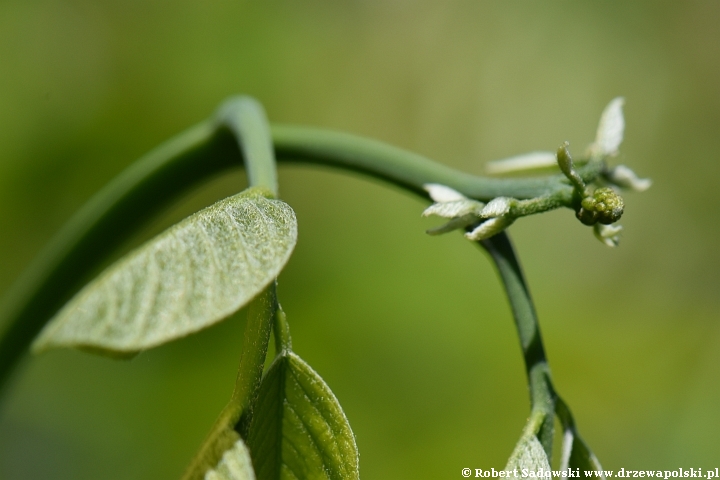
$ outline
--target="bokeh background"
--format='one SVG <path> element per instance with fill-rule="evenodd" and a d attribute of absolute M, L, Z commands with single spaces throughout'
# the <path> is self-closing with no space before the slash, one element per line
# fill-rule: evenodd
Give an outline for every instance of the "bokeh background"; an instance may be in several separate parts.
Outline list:
<path fill-rule="evenodd" d="M 511 229 L 535 297 L 556 384 L 574 411 L 582 434 L 608 469 L 714 468 L 720 465 L 720 276 L 718 176 L 720 172 L 720 2 L 708 1 L 441 1 L 215 1 L 3 0 L 0 4 L 0 292 L 4 292 L 49 239 L 90 196 L 149 149 L 209 115 L 227 95 L 251 93 L 264 104 L 272 121 L 326 127 L 377 138 L 470 172 L 482 173 L 486 161 L 534 150 L 551 150 L 566 139 L 578 153 L 592 140 L 601 110 L 614 96 L 626 96 L 626 137 L 619 160 L 656 182 L 647 193 L 626 195 L 625 235 L 620 249 L 605 248 L 567 210 L 520 220 Z M 422 232 L 438 222 L 421 218 L 422 201 L 378 182 L 321 168 L 281 167 L 281 195 L 298 212 L 300 237 L 296 251 L 280 281 L 280 298 L 291 323 L 295 349 L 324 377 L 341 401 L 357 436 L 363 478 L 460 478 L 460 468 L 503 468 L 529 412 L 525 378 L 510 312 L 487 257 L 457 234 L 431 238 Z M 231 393 L 244 321 L 242 314 L 204 332 L 120 363 L 74 351 L 58 351 L 25 360 L 0 403 L 0 479 L 177 479 Z M 245 187 L 244 174 L 238 170 L 197 189 L 132 240 L 135 244 L 201 207 Z"/>

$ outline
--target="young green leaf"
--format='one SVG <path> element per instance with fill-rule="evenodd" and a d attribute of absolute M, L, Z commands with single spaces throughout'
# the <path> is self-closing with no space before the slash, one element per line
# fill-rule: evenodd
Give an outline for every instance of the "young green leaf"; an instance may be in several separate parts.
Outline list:
<path fill-rule="evenodd" d="M 231 449 L 227 450 L 222 457 L 216 468 L 208 471 L 203 478 L 206 480 L 255 480 L 256 478 L 253 470 L 249 453 L 243 441 L 239 438 Z"/>
<path fill-rule="evenodd" d="M 598 127 L 594 144 L 590 148 L 591 154 L 602 156 L 612 156 L 617 155 L 619 147 L 623 139 L 625 124 L 622 108 L 624 104 L 624 97 L 617 97 L 608 104 L 602 113 Z"/>
<path fill-rule="evenodd" d="M 159 345 L 202 329 L 228 316 L 244 306 L 278 276 L 296 244 L 297 228 L 295 214 L 288 205 L 278 200 L 267 198 L 263 189 L 251 188 L 242 193 L 218 202 L 180 222 L 112 265 L 76 295 L 50 322 L 40 333 L 33 346 L 35 352 L 55 347 L 78 347 L 111 354 L 129 354 Z"/>
<path fill-rule="evenodd" d="M 552 152 L 536 151 L 499 160 L 490 161 L 486 165 L 486 172 L 489 174 L 505 174 L 519 172 L 527 172 L 535 170 L 541 170 L 556 167 L 557 163 L 556 154 Z"/>
<path fill-rule="evenodd" d="M 234 462 L 243 462 L 242 457 L 242 450 L 246 448 L 239 434 L 234 428 L 243 411 L 242 405 L 231 400 L 225 407 L 216 421 L 202 446 L 183 475 L 183 480 L 202 480 L 210 471 L 219 469 L 226 455 L 228 455 L 228 464 L 234 461 L 230 458 L 235 458 Z M 243 446 L 238 446 L 239 442 Z"/>
<path fill-rule="evenodd" d="M 359 479 L 357 449 L 354 437 L 346 417 L 333 393 L 316 372 L 294 353 L 284 350 L 275 360 L 262 381 L 258 400 L 247 440 L 258 480 L 296 479 L 301 480 L 317 479 L 340 480 Z"/>
<path fill-rule="evenodd" d="M 505 470 L 522 469 L 527 469 L 536 472 L 541 469 L 548 472 L 550 469 L 549 461 L 542 445 L 535 434 L 525 434 L 517 444 L 507 463 Z"/>
<path fill-rule="evenodd" d="M 556 413 L 563 426 L 563 437 L 562 452 L 560 462 L 560 469 L 565 470 L 569 468 L 578 468 L 584 471 L 591 471 L 604 472 L 597 458 L 578 434 L 574 419 L 567 404 L 558 396 L 556 399 Z M 605 479 L 604 475 L 595 478 L 600 478 Z"/>
<path fill-rule="evenodd" d="M 572 430 L 566 430 L 564 435 L 563 450 L 563 454 L 561 460 L 561 469 L 574 468 L 578 468 L 582 471 L 591 471 L 604 472 L 600 463 L 596 456 L 592 452 L 584 441 Z M 596 478 L 606 479 L 604 475 Z"/>

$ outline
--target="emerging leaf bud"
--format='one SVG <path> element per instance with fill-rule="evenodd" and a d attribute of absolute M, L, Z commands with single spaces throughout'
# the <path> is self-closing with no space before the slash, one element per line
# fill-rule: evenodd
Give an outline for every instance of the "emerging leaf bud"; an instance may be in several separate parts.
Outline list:
<path fill-rule="evenodd" d="M 528 172 L 550 168 L 558 164 L 555 153 L 551 152 L 539 151 L 541 152 L 532 152 L 503 159 L 491 161 L 486 164 L 486 172 L 489 174 L 504 174 L 522 172 Z"/>
<path fill-rule="evenodd" d="M 619 165 L 605 172 L 604 175 L 607 181 L 619 187 L 639 192 L 644 191 L 651 187 L 652 181 L 646 178 L 644 179 L 640 178 L 629 168 L 623 165 Z"/>
<path fill-rule="evenodd" d="M 584 192 L 585 184 L 580 176 L 574 168 L 573 161 L 568 149 L 570 143 L 566 141 L 557 149 L 557 162 L 562 172 L 571 182 L 576 192 L 580 195 Z"/>
<path fill-rule="evenodd" d="M 468 198 L 451 188 L 440 184 L 425 184 L 424 188 L 435 202 L 423 212 L 423 216 L 435 215 L 450 219 L 446 224 L 427 230 L 427 234 L 434 235 L 446 233 L 454 230 L 472 228 L 472 230 L 464 235 L 469 239 L 476 241 L 488 238 L 503 230 L 515 220 L 514 216 L 510 215 L 511 209 L 518 204 L 518 200 L 508 197 L 496 197 L 487 204 Z"/>
<path fill-rule="evenodd" d="M 492 200 L 484 207 L 480 213 L 480 216 L 484 218 L 496 217 L 500 216 L 505 215 L 510 212 L 510 209 L 513 204 L 513 202 L 517 202 L 517 200 L 507 197 L 497 197 Z"/>
<path fill-rule="evenodd" d="M 625 100 L 621 97 L 617 97 L 610 102 L 604 110 L 601 117 L 597 131 L 595 141 L 590 147 L 590 153 L 592 157 L 597 157 L 614 156 L 618 154 L 618 150 L 623 139 L 625 124 L 622 108 Z"/>
<path fill-rule="evenodd" d="M 504 230 L 514 222 L 514 218 L 503 216 L 494 217 L 487 220 L 482 223 L 473 230 L 465 234 L 465 237 L 473 241 L 477 241 L 487 239 Z"/>
<path fill-rule="evenodd" d="M 445 218 L 453 218 L 472 213 L 479 215 L 484 209 L 485 205 L 481 202 L 469 199 L 459 200 L 436 203 L 433 204 L 424 211 L 422 215 L 425 216 L 436 215 Z"/>
<path fill-rule="evenodd" d="M 423 185 L 423 187 L 428 193 L 432 200 L 439 203 L 461 200 L 468 198 L 459 192 L 447 186 L 433 183 Z"/>
<path fill-rule="evenodd" d="M 438 227 L 428 230 L 427 233 L 431 235 L 436 235 L 446 233 L 458 229 L 463 229 L 477 222 L 480 218 L 485 204 L 481 202 L 467 198 L 462 194 L 451 188 L 440 184 L 424 184 L 424 188 L 435 202 L 423 212 L 423 216 L 427 216 L 434 215 L 450 219 L 450 221 Z"/>
<path fill-rule="evenodd" d="M 557 162 L 561 170 L 566 176 L 570 176 L 573 169 L 574 168 L 572 158 L 568 150 L 569 142 L 565 141 L 557 150 Z"/>
<path fill-rule="evenodd" d="M 619 235 L 623 228 L 619 225 L 604 225 L 600 223 L 594 224 L 594 233 L 597 238 L 606 245 L 610 247 L 616 247 L 619 243 Z"/>

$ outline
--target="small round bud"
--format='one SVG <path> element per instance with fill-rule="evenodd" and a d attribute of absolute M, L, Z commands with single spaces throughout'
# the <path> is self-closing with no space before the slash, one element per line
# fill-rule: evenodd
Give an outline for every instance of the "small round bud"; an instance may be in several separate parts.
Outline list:
<path fill-rule="evenodd" d="M 582 208 L 576 212 L 576 217 L 585 225 L 591 226 L 597 223 L 597 213 L 590 209 Z"/>
<path fill-rule="evenodd" d="M 598 222 L 605 225 L 609 225 L 619 220 L 622 215 L 624 208 L 624 203 L 621 197 L 610 188 L 605 187 L 594 190 L 593 194 L 582 199 L 580 209 L 575 216 L 585 225 L 593 225 Z"/>
<path fill-rule="evenodd" d="M 623 213 L 624 209 L 624 203 L 622 199 L 615 191 L 610 188 L 605 187 L 595 190 L 593 197 L 596 202 L 594 208 L 598 215 L 598 222 L 602 224 L 608 225 L 619 220 Z"/>
<path fill-rule="evenodd" d="M 586 197 L 581 201 L 581 205 L 584 209 L 592 211 L 594 210 L 596 202 L 594 198 L 591 196 L 587 197 Z"/>

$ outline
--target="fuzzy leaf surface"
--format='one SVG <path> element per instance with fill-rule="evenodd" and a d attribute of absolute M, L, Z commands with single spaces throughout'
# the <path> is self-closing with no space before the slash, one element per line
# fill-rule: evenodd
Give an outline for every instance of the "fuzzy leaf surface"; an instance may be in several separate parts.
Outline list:
<path fill-rule="evenodd" d="M 263 380 L 248 437 L 248 444 L 258 480 L 308 480 L 313 479 L 354 480 L 359 478 L 357 449 L 354 437 L 346 417 L 333 393 L 318 374 L 298 356 L 291 352 L 285 352 L 276 358 Z"/>
<path fill-rule="evenodd" d="M 280 272 L 289 258 L 297 239 L 297 224 L 293 210 L 284 202 L 266 197 L 261 189 L 251 188 L 239 194 L 220 201 L 180 222 L 113 264 L 90 283 L 65 305 L 40 333 L 33 346 L 34 352 L 56 347 L 76 347 L 113 355 L 128 355 L 192 333 L 222 320 L 244 306 L 268 285 Z"/>
<path fill-rule="evenodd" d="M 596 134 L 596 139 L 593 148 L 599 155 L 617 155 L 619 147 L 623 139 L 625 124 L 622 108 L 625 100 L 621 97 L 617 97 L 610 102 L 603 111 Z"/>
<path fill-rule="evenodd" d="M 256 480 L 248 450 L 243 441 L 239 438 L 231 449 L 227 450 L 216 467 L 205 474 L 204 480 Z"/>
<path fill-rule="evenodd" d="M 541 469 L 548 472 L 550 469 L 549 461 L 542 445 L 534 434 L 523 436 L 517 444 L 504 470 L 523 469 L 528 469 L 536 472 Z"/>

